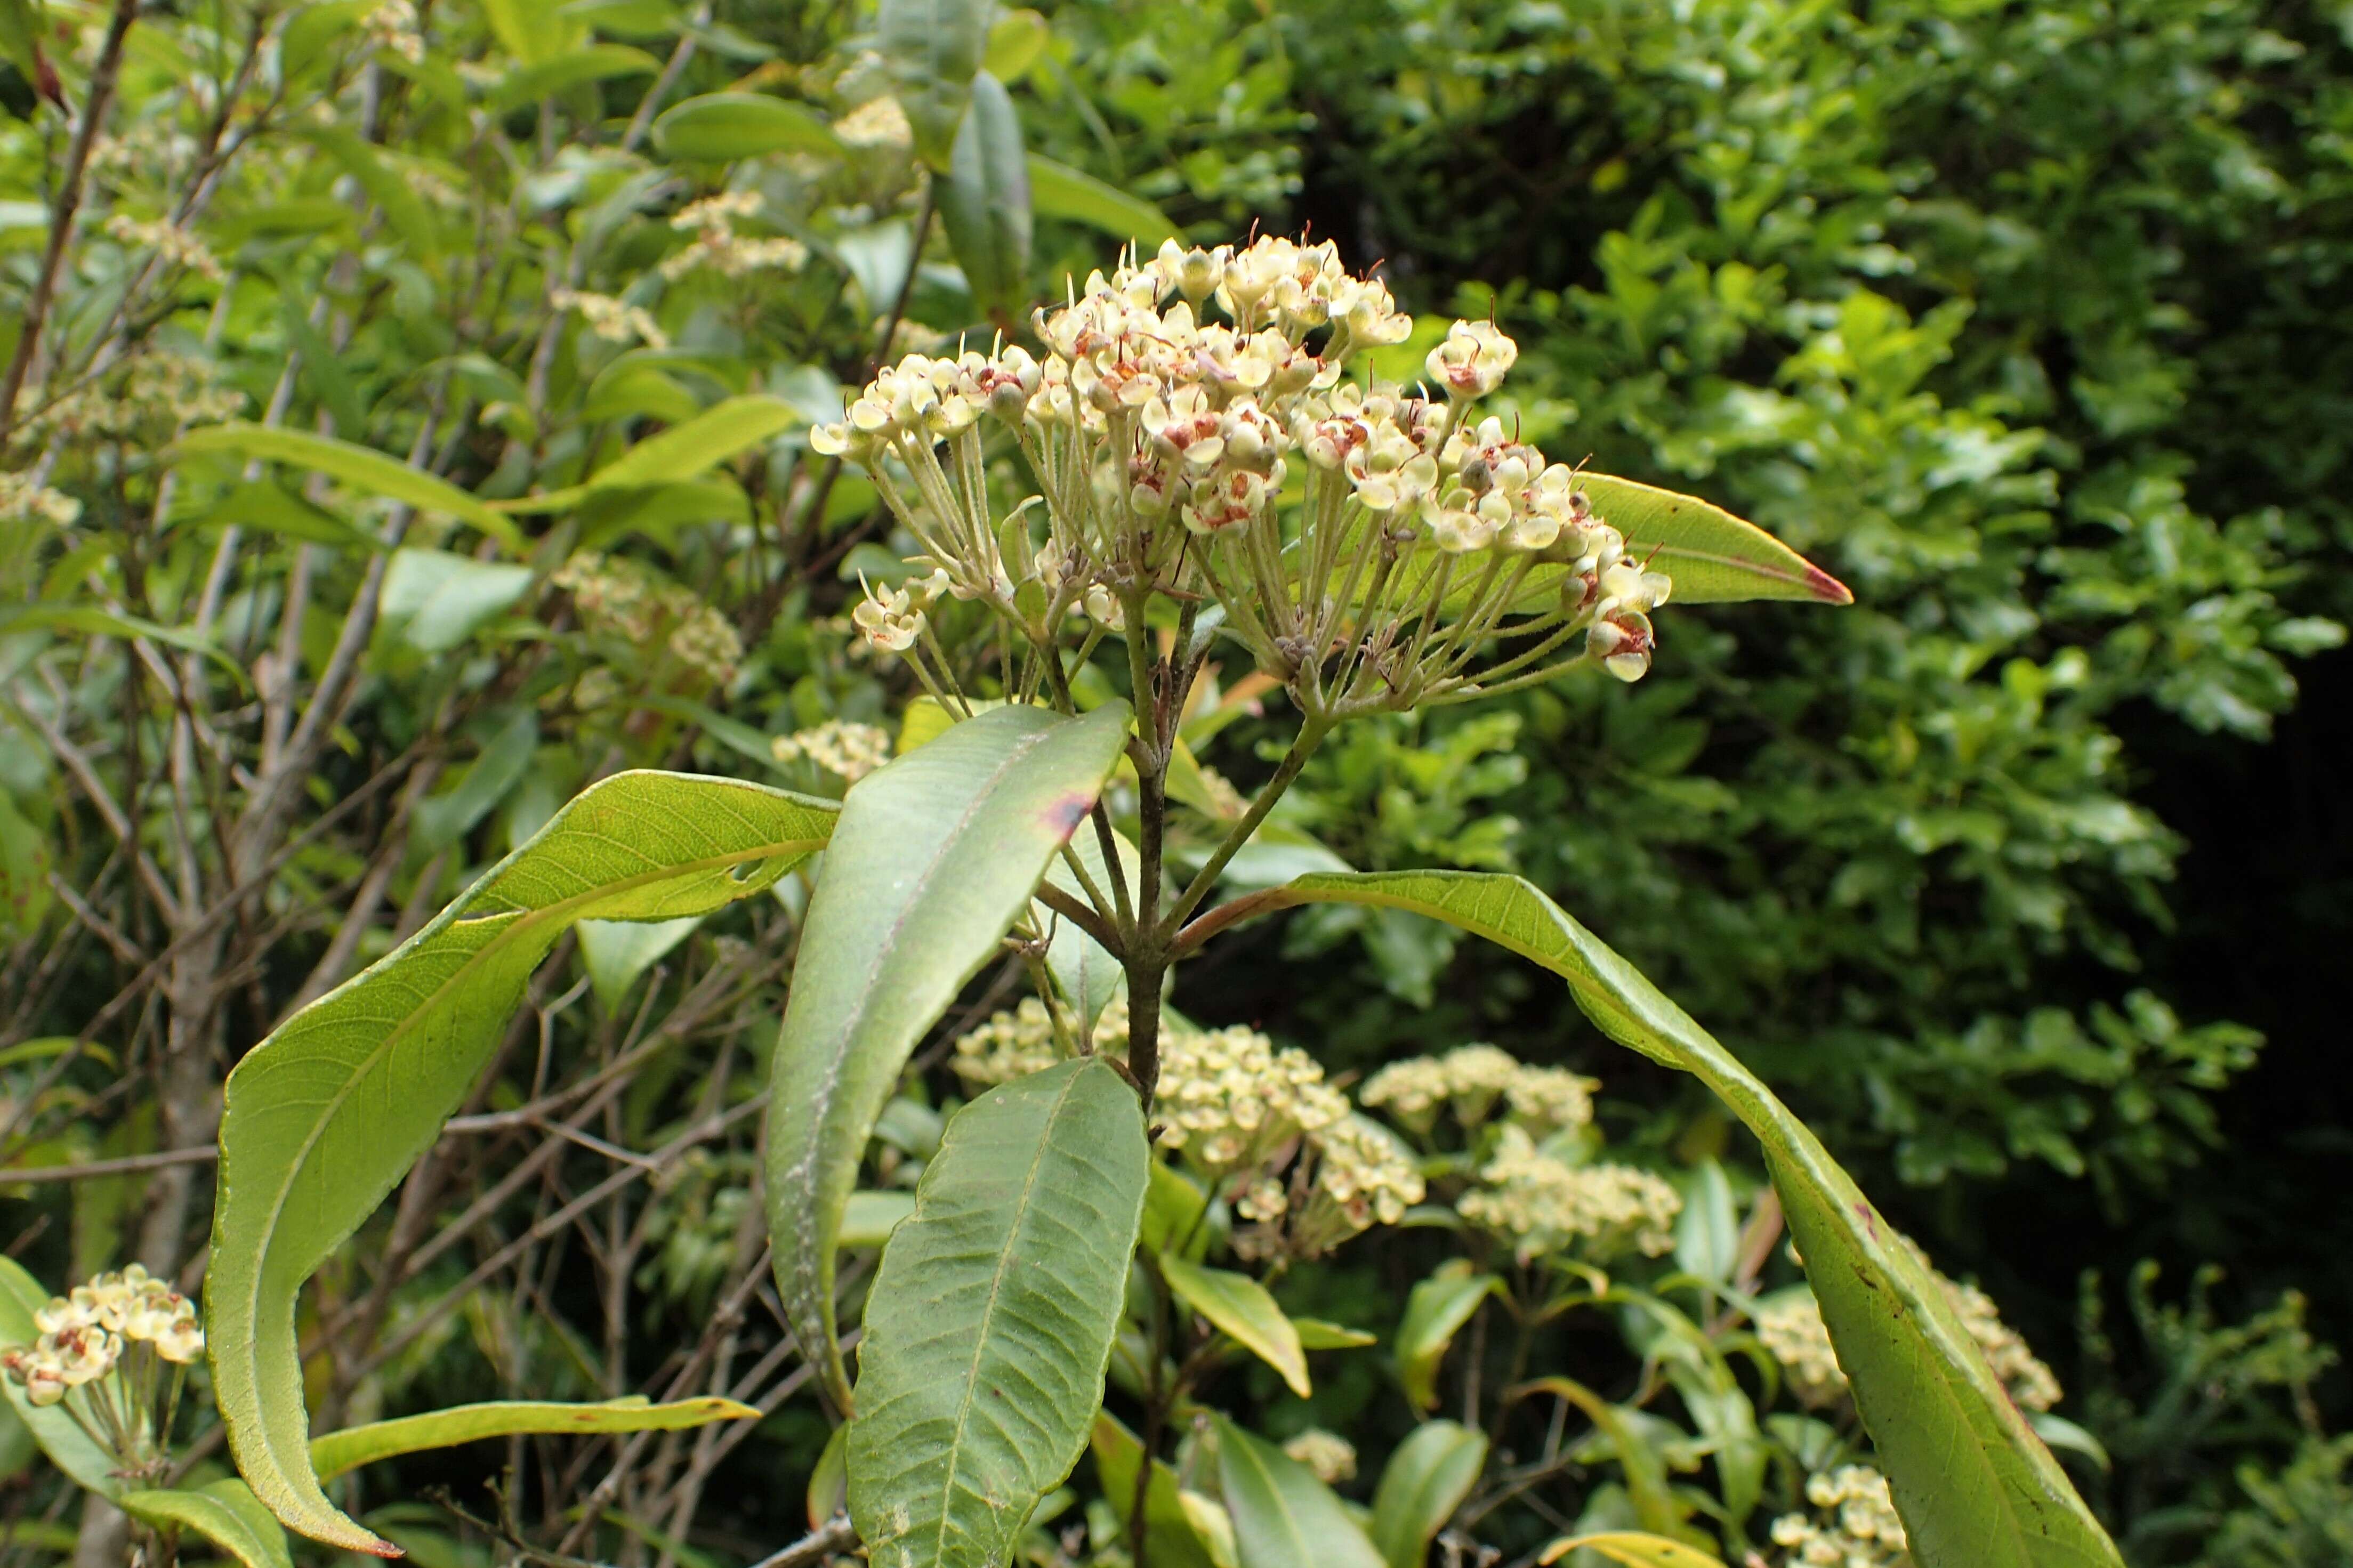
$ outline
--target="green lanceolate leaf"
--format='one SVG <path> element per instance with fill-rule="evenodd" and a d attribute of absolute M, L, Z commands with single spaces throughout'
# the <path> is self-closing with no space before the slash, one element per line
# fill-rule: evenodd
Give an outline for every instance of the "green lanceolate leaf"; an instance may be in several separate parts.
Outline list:
<path fill-rule="evenodd" d="M 1245 1274 L 1205 1268 L 1173 1255 L 1164 1255 L 1159 1261 L 1162 1273 L 1172 1292 L 1202 1318 L 1277 1371 L 1294 1393 L 1304 1398 L 1313 1393 L 1299 1332 L 1263 1286 Z"/>
<path fill-rule="evenodd" d="M 144 1489 L 122 1493 L 117 1500 L 126 1512 L 155 1527 L 195 1531 L 246 1568 L 293 1568 L 283 1528 L 243 1480 L 229 1478 L 193 1489 Z"/>
<path fill-rule="evenodd" d="M 1078 1027 L 1091 1034 L 1106 1006 L 1124 990 L 1124 971 L 1112 954 L 1083 930 L 1039 905 L 1031 915 L 1040 929 L 1051 931 L 1045 963 L 1064 999 L 1076 1014 Z M 1105 864 L 1100 831 L 1084 829 L 1074 834 L 1070 847 L 1096 888 L 1113 900 L 1113 870 Z M 1132 905 L 1135 897 L 1141 860 L 1134 846 L 1119 834 L 1113 835 L 1119 863 L 1117 876 L 1125 883 Z M 1073 897 L 1086 902 L 1082 886 L 1061 856 L 1050 864 L 1046 880 Z"/>
<path fill-rule="evenodd" d="M 310 433 L 238 422 L 202 427 L 183 437 L 172 449 L 177 457 L 213 454 L 286 463 L 338 479 L 363 492 L 403 501 L 421 510 L 444 513 L 467 522 L 519 553 L 526 547 L 515 523 L 478 499 L 439 479 L 375 450 Z"/>
<path fill-rule="evenodd" d="M 492 1402 L 452 1407 L 343 1429 L 312 1439 L 310 1451 L 312 1468 L 322 1481 L 375 1461 L 408 1453 L 519 1434 L 583 1434 L 685 1429 L 723 1420 L 759 1418 L 759 1409 L 730 1399 L 710 1396 L 658 1404 L 638 1396 L 589 1404 L 539 1402 Z"/>
<path fill-rule="evenodd" d="M 1147 1559 L 1157 1568 L 1234 1568 L 1230 1518 L 1220 1518 L 1217 1503 L 1182 1488 L 1175 1472 L 1166 1463 L 1155 1458 L 1147 1482 L 1145 1510 Z M 1108 1413 L 1097 1414 L 1089 1442 L 1101 1487 L 1124 1532 L 1132 1517 L 1142 1446 L 1137 1437 Z"/>
<path fill-rule="evenodd" d="M 1720 1560 L 1698 1549 L 1659 1536 L 1630 1531 L 1612 1531 L 1558 1540 L 1549 1545 L 1539 1559 L 1541 1564 L 1555 1563 L 1573 1551 L 1585 1548 L 1624 1568 L 1725 1568 Z"/>
<path fill-rule="evenodd" d="M 1525 879 L 1493 873 L 1401 872 L 1310 875 L 1262 897 L 1271 905 L 1338 900 L 1406 910 L 1447 921 L 1562 974 L 1581 1008 L 1614 1040 L 1704 1080 L 1758 1139 L 1853 1393 L 1923 1568 L 2118 1568 L 2117 1551 L 2005 1392 L 1936 1283 L 1810 1131 L 1731 1054 L 1622 959 Z"/>
<path fill-rule="evenodd" d="M 899 97 L 913 130 L 916 153 L 936 172 L 948 171 L 951 152 L 986 51 L 989 6 L 985 0 L 881 0 L 877 24 L 879 47 L 898 87 Z"/>
<path fill-rule="evenodd" d="M 563 931 L 581 919 L 666 920 L 702 914 L 765 889 L 823 845 L 837 816 L 834 805 L 736 781 L 641 772 L 619 773 L 586 790 L 429 924 L 384 959 L 293 1016 L 238 1063 L 226 1085 L 219 1184 L 206 1297 L 216 1393 L 237 1467 L 265 1503 L 292 1529 L 329 1542 L 381 1553 L 390 1549 L 329 1504 L 313 1474 L 294 1318 L 299 1286 L 352 1234 L 432 1142 L 486 1064 L 532 973 Z"/>
<path fill-rule="evenodd" d="M 653 75 L 659 71 L 662 62 L 644 50 L 617 44 L 596 44 L 566 52 L 553 58 L 514 68 L 491 90 L 485 103 L 495 112 L 504 112 L 518 106 L 536 102 L 586 84 L 628 76 Z"/>
<path fill-rule="evenodd" d="M 985 70 L 973 79 L 971 103 L 954 143 L 948 176 L 934 187 L 939 216 L 981 314 L 1004 325 L 1027 298 L 1031 232 L 1030 192 L 1018 115 L 1002 82 Z"/>
<path fill-rule="evenodd" d="M 667 158 L 697 162 L 722 163 L 783 151 L 828 152 L 837 147 L 831 130 L 821 118 L 803 105 L 764 95 L 741 92 L 720 92 L 686 100 L 663 112 L 656 121 L 653 132 L 656 148 Z"/>
<path fill-rule="evenodd" d="M 848 1454 L 849 1509 L 874 1568 L 989 1568 L 1006 1562 L 1038 1501 L 1070 1473 L 1083 1448 L 1098 1405 L 1140 1217 L 1149 1159 L 1140 1103 L 1133 1088 L 1103 1059 L 1077 1059 L 989 1090 L 954 1117 L 917 1189 L 915 1212 L 891 1235 L 868 1301 Z"/>
<path fill-rule="evenodd" d="M 1611 476 L 1586 472 L 1579 480 L 1597 515 L 1621 532 L 1630 556 L 1639 561 L 1655 557 L 1657 568 L 1672 575 L 1675 603 L 1700 603 L 1784 598 L 1846 605 L 1853 601 L 1850 590 L 1763 530 L 1703 500 Z"/>
<path fill-rule="evenodd" d="M 1670 1485 L 1665 1459 L 1637 1433 L 1623 1409 L 1606 1401 L 1582 1384 L 1564 1376 L 1538 1378 L 1522 1392 L 1552 1394 L 1574 1404 L 1609 1442 L 1623 1473 L 1627 1491 L 1639 1521 L 1651 1531 L 1666 1531 L 1678 1527 L 1684 1511 L 1677 1503 Z"/>
<path fill-rule="evenodd" d="M 1131 240 L 1145 250 L 1181 234 L 1172 221 L 1155 205 L 1068 165 L 1034 153 L 1027 159 L 1033 209 L 1037 214 L 1084 223 L 1117 239 Z"/>
<path fill-rule="evenodd" d="M 112 1474 L 120 1462 L 88 1434 L 68 1411 L 56 1405 L 35 1406 L 14 1379 L 0 1374 L 0 1392 L 54 1465 L 82 1488 L 106 1497 L 120 1495 L 121 1482 Z M 0 1255 L 0 1345 L 30 1344 L 39 1333 L 33 1313 L 52 1300 L 52 1293 L 14 1259 Z"/>
<path fill-rule="evenodd" d="M 1489 1446 L 1483 1435 L 1451 1421 L 1437 1420 L 1422 1424 L 1398 1447 L 1384 1469 L 1375 1496 L 1371 1537 L 1389 1568 L 1420 1568 L 1426 1562 L 1430 1544 L 1469 1495 L 1484 1464 Z"/>
<path fill-rule="evenodd" d="M 863 779 L 849 792 L 808 911 L 771 1078 L 765 1183 L 776 1275 L 795 1331 L 842 1409 L 853 1403 L 837 1335 L 833 1293 L 837 1234 L 869 1135 L 914 1046 L 969 977 L 998 950 L 999 939 L 1026 906 L 1050 861 L 1088 812 L 1123 751 L 1130 710 L 1116 701 L 1075 720 L 1037 707 L 1011 706 L 981 713 Z"/>
<path fill-rule="evenodd" d="M 1336 1497 L 1311 1470 L 1276 1447 L 1220 1416 L 1212 1418 L 1218 1439 L 1219 1475 L 1225 1503 L 1232 1517 L 1240 1568 L 1384 1568 L 1381 1556 Z"/>
<path fill-rule="evenodd" d="M 1456 1258 L 1412 1287 L 1396 1340 L 1395 1363 L 1406 1394 L 1417 1410 L 1428 1410 L 1437 1404 L 1436 1378 L 1443 1358 L 1454 1337 L 1501 1283 L 1494 1275 L 1472 1272 L 1467 1260 Z"/>

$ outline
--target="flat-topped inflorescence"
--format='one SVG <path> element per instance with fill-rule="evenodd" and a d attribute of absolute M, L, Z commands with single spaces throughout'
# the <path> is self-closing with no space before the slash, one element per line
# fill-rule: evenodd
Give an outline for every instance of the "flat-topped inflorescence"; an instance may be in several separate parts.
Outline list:
<path fill-rule="evenodd" d="M 1517 346 L 1492 322 L 1457 321 L 1424 361 L 1425 380 L 1407 388 L 1369 374 L 1369 351 L 1404 342 L 1413 327 L 1379 279 L 1346 271 L 1334 246 L 1264 237 L 1243 247 L 1183 248 L 1171 240 L 1150 260 L 1099 273 L 1033 322 L 1042 358 L 1018 344 L 937 358 L 916 353 L 883 369 L 812 444 L 861 466 L 923 549 L 925 590 L 874 589 L 855 620 L 877 646 L 921 661 L 929 595 L 987 603 L 1039 654 L 1123 630 L 1162 596 L 1188 625 L 1213 614 L 1311 715 L 1327 718 L 1451 700 L 1540 679 L 1588 660 L 1630 681 L 1647 671 L 1655 637 L 1649 614 L 1671 595 L 1670 577 L 1629 556 L 1624 538 L 1591 508 L 1578 477 L 1476 408 L 1512 368 Z M 983 435 L 992 423 L 1014 437 L 1037 491 L 1001 513 L 990 501 Z"/>

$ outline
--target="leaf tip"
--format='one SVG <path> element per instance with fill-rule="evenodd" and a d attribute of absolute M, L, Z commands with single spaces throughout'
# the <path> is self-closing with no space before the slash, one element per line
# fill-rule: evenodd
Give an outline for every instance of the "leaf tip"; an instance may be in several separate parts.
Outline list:
<path fill-rule="evenodd" d="M 1854 603 L 1854 595 L 1846 585 L 1817 566 L 1809 563 L 1806 568 L 1805 585 L 1813 597 L 1823 603 L 1834 605 L 1846 605 Z"/>

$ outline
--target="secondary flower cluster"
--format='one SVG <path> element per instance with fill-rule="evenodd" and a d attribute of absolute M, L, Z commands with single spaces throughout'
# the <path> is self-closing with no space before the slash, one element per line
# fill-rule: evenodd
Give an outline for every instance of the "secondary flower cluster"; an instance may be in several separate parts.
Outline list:
<path fill-rule="evenodd" d="M 1922 1250 L 1906 1237 L 1904 1244 L 1939 1283 L 1962 1322 L 2014 1402 L 2021 1410 L 2049 1411 L 2060 1402 L 2063 1392 L 2052 1371 L 2035 1355 L 2022 1336 L 2002 1321 L 1997 1305 L 1979 1289 L 1953 1280 L 1930 1265 Z M 1756 1323 L 1759 1340 L 1788 1373 L 1791 1388 L 1803 1403 L 1820 1408 L 1836 1404 L 1848 1393 L 1849 1382 L 1836 1357 L 1818 1303 L 1809 1291 L 1774 1301 L 1758 1313 Z"/>
<path fill-rule="evenodd" d="M 119 1273 L 106 1273 L 34 1310 L 35 1342 L 0 1350 L 0 1373 L 20 1386 L 33 1406 L 61 1406 L 90 1437 L 132 1470 L 155 1462 L 161 1436 L 168 1432 L 184 1368 L 201 1355 L 206 1342 L 194 1302 L 134 1263 Z M 77 1390 L 83 1391 L 80 1402 L 68 1399 Z"/>
<path fill-rule="evenodd" d="M 1819 1512 L 1816 1518 L 1799 1511 L 1777 1518 L 1769 1531 L 1775 1543 L 1789 1550 L 1783 1563 L 1795 1568 L 1909 1568 L 1908 1539 L 1894 1506 L 1885 1477 L 1868 1466 L 1852 1465 L 1811 1476 L 1807 1484 L 1807 1500 Z"/>
<path fill-rule="evenodd" d="M 1601 1262 L 1632 1249 L 1653 1258 L 1673 1249 L 1673 1226 L 1682 1206 L 1680 1195 L 1662 1178 L 1631 1167 L 1609 1163 L 1575 1164 L 1538 1147 L 1524 1128 L 1507 1123 L 1501 1131 L 1493 1154 L 1478 1171 L 1481 1185 L 1460 1198 L 1455 1205 L 1463 1217 L 1510 1241 L 1523 1263 L 1551 1254 L 1572 1251 L 1588 1262 Z"/>
<path fill-rule="evenodd" d="M 830 719 L 820 725 L 771 740 L 772 754 L 782 763 L 803 759 L 847 782 L 855 782 L 889 762 L 892 748 L 889 732 L 876 726 Z"/>
<path fill-rule="evenodd" d="M 717 685 L 732 680 L 744 653 L 740 639 L 726 617 L 686 589 L 663 581 L 632 561 L 584 551 L 572 556 L 552 575 L 553 584 L 571 594 L 586 627 L 593 633 L 610 636 L 639 650 L 663 647 L 686 668 Z"/>
<path fill-rule="evenodd" d="M 1043 653 L 1076 616 L 1096 635 L 1117 630 L 1155 594 L 1222 606 L 1226 627 L 1314 713 L 1396 708 L 1510 679 L 1539 679 L 1586 656 L 1630 680 L 1647 669 L 1654 636 L 1648 614 L 1670 596 L 1670 579 L 1630 557 L 1622 536 L 1592 510 L 1577 476 L 1475 409 L 1515 362 L 1516 345 L 1491 322 L 1456 321 L 1424 360 L 1422 384 L 1409 389 L 1361 374 L 1363 356 L 1412 333 L 1381 279 L 1347 272 L 1333 247 L 1265 237 L 1242 248 L 1186 249 L 1169 241 L 1153 259 L 1101 274 L 1033 322 L 1043 358 L 1014 344 L 944 358 L 914 354 L 885 368 L 811 444 L 862 466 L 953 595 L 988 604 Z M 1014 436 L 1039 492 L 1002 514 L 991 504 L 982 438 L 985 419 Z M 923 608 L 889 596 L 867 630 L 880 647 L 908 650 Z M 1500 638 L 1519 647 L 1474 673 L 1473 667 Z"/>
<path fill-rule="evenodd" d="M 1477 1130 L 1501 1103 L 1513 1121 L 1541 1134 L 1577 1131 L 1590 1123 L 1596 1081 L 1564 1069 L 1526 1065 L 1490 1044 L 1460 1046 L 1440 1057 L 1410 1058 L 1384 1067 L 1366 1082 L 1360 1097 L 1419 1135 L 1430 1133 L 1441 1111 L 1451 1110 L 1465 1129 Z"/>

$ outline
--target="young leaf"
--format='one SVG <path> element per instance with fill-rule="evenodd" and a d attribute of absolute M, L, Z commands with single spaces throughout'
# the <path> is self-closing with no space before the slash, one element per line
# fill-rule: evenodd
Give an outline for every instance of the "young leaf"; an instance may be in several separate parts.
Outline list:
<path fill-rule="evenodd" d="M 1000 14 L 988 29 L 982 68 L 1003 81 L 1013 82 L 1024 76 L 1044 50 L 1050 37 L 1050 25 L 1039 12 L 1023 7 Z"/>
<path fill-rule="evenodd" d="M 234 421 L 193 430 L 175 442 L 171 457 L 213 454 L 287 463 L 343 481 L 364 493 L 385 497 L 459 519 L 498 541 L 514 553 L 522 554 L 528 547 L 515 523 L 478 499 L 439 479 L 375 450 L 310 433 Z"/>
<path fill-rule="evenodd" d="M 1487 1457 L 1488 1444 L 1482 1434 L 1450 1421 L 1437 1420 L 1421 1425 L 1398 1446 L 1385 1467 L 1375 1495 L 1370 1537 L 1390 1568 L 1419 1568 L 1426 1563 L 1429 1546 L 1474 1487 Z"/>
<path fill-rule="evenodd" d="M 742 92 L 719 92 L 689 99 L 663 112 L 654 122 L 653 138 L 657 151 L 669 159 L 706 163 L 722 163 L 783 151 L 831 152 L 838 146 L 828 124 L 806 106 L 765 95 Z"/>
<path fill-rule="evenodd" d="M 1312 1471 L 1274 1447 L 1221 1416 L 1213 1417 L 1223 1496 L 1233 1520 L 1241 1568 L 1384 1568 L 1383 1559 L 1334 1493 Z"/>
<path fill-rule="evenodd" d="M 1208 1322 L 1277 1371 L 1294 1393 L 1304 1398 L 1312 1394 L 1305 1357 L 1298 1331 L 1262 1285 L 1246 1275 L 1201 1267 L 1173 1255 L 1163 1255 L 1159 1260 L 1162 1274 L 1173 1293 Z"/>
<path fill-rule="evenodd" d="M 988 1568 L 1008 1561 L 1037 1502 L 1071 1471 L 1097 1410 L 1141 1213 L 1149 1159 L 1140 1103 L 1134 1089 L 1102 1058 L 1077 1059 L 989 1090 L 954 1117 L 917 1189 L 915 1210 L 886 1244 L 867 1307 L 848 1454 L 849 1510 L 875 1568 Z"/>
<path fill-rule="evenodd" d="M 900 100 L 913 129 L 916 153 L 937 173 L 948 171 L 951 152 L 986 50 L 989 5 L 986 0 L 881 0 L 876 29 L 880 48 L 896 83 Z"/>
<path fill-rule="evenodd" d="M 1396 1340 L 1395 1361 L 1407 1397 L 1417 1410 L 1430 1410 L 1437 1402 L 1436 1380 L 1439 1368 L 1453 1338 L 1488 1297 L 1498 1290 L 1502 1282 L 1493 1275 L 1472 1273 L 1468 1261 L 1456 1258 L 1412 1287 Z"/>
<path fill-rule="evenodd" d="M 1613 1531 L 1558 1540 L 1547 1546 L 1538 1561 L 1541 1564 L 1553 1564 L 1576 1549 L 1590 1550 L 1624 1568 L 1725 1568 L 1717 1558 L 1693 1547 L 1655 1535 L 1629 1531 Z"/>
<path fill-rule="evenodd" d="M 954 144 L 947 178 L 934 186 L 940 219 L 981 314 L 1000 323 L 1008 322 L 1028 296 L 1028 274 L 1031 237 L 1030 192 L 1018 115 L 1003 84 L 984 70 L 973 79 L 971 103 Z"/>
<path fill-rule="evenodd" d="M 777 1282 L 796 1332 L 843 1410 L 853 1405 L 836 1331 L 833 1290 L 837 1231 L 871 1129 L 914 1046 L 971 975 L 998 950 L 999 938 L 1026 906 L 1053 855 L 1084 817 L 1122 752 L 1130 716 L 1126 705 L 1115 701 L 1075 720 L 1037 707 L 1011 706 L 983 712 L 864 778 L 849 791 L 808 911 L 771 1076 L 765 1190 Z"/>
<path fill-rule="evenodd" d="M 639 1395 L 593 1404 L 539 1402 L 492 1402 L 451 1407 L 340 1430 L 312 1439 L 310 1450 L 312 1468 L 322 1482 L 370 1463 L 405 1454 L 518 1434 L 609 1433 L 691 1428 L 722 1420 L 759 1418 L 758 1408 L 714 1395 L 655 1405 Z"/>
<path fill-rule="evenodd" d="M 195 1489 L 144 1489 L 122 1493 L 117 1500 L 125 1511 L 151 1525 L 195 1531 L 246 1568 L 293 1568 L 283 1528 L 242 1480 L 228 1478 Z"/>
<path fill-rule="evenodd" d="M 1588 472 L 1579 478 L 1596 514 L 1623 534 L 1628 554 L 1638 561 L 1655 557 L 1658 568 L 1672 576 L 1674 603 L 1702 603 L 1783 598 L 1846 605 L 1853 596 L 1845 586 L 1764 531 L 1704 500 L 1627 479 Z"/>
<path fill-rule="evenodd" d="M 1336 900 L 1407 910 L 1451 922 L 1562 974 L 1580 1007 L 1612 1039 L 1705 1081 L 1758 1139 L 1855 1397 L 1923 1568 L 2120 1568 L 2118 1552 L 2014 1405 L 1927 1269 L 1907 1251 L 1817 1138 L 1736 1058 L 1622 959 L 1525 879 L 1493 873 L 1409 872 L 1312 875 L 1262 896 L 1263 907 Z"/>
<path fill-rule="evenodd" d="M 838 810 L 832 804 L 733 781 L 634 771 L 615 775 L 584 792 L 448 909 L 393 952 L 289 1020 L 238 1063 L 226 1084 L 218 1194 L 206 1294 L 216 1394 L 238 1468 L 274 1513 L 301 1533 L 379 1555 L 391 1550 L 328 1503 L 310 1465 L 308 1419 L 293 1319 L 299 1287 L 361 1224 L 436 1136 L 489 1058 L 533 972 L 565 928 L 582 918 L 661 920 L 702 913 L 765 889 L 825 843 Z"/>
<path fill-rule="evenodd" d="M 1037 214 L 1086 224 L 1115 238 L 1134 241 L 1142 248 L 1149 250 L 1166 239 L 1181 237 L 1181 230 L 1155 205 L 1068 165 L 1033 153 L 1027 160 L 1033 208 Z"/>

